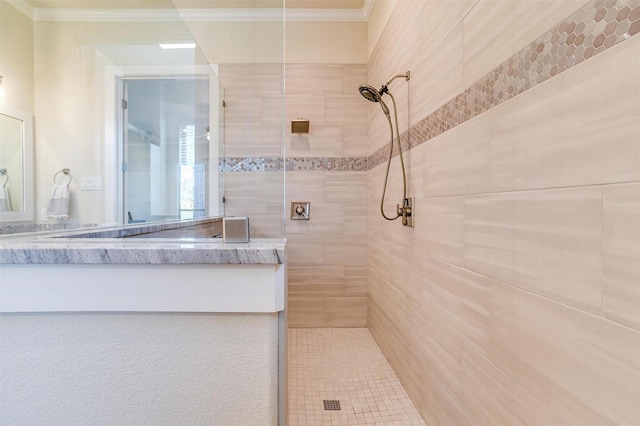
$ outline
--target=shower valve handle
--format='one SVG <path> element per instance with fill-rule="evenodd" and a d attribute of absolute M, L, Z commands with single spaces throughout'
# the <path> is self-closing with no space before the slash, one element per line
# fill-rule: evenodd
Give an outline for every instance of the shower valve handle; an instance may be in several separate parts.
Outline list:
<path fill-rule="evenodd" d="M 402 224 L 405 226 L 414 227 L 412 213 L 413 199 L 407 198 L 403 200 L 403 205 L 401 208 L 400 204 L 397 204 L 397 216 L 402 218 Z"/>

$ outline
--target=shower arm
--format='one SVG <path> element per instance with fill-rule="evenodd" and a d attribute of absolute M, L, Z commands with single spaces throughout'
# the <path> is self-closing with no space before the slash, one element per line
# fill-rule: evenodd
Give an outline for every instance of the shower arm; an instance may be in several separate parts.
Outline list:
<path fill-rule="evenodd" d="M 409 70 L 404 74 L 398 74 L 394 76 L 390 79 L 384 84 L 382 86 L 379 92 L 380 92 L 381 95 L 386 93 L 390 93 L 388 91 L 388 87 L 391 83 L 393 81 L 398 78 L 405 78 L 407 82 L 408 81 L 410 80 L 410 72 Z"/>

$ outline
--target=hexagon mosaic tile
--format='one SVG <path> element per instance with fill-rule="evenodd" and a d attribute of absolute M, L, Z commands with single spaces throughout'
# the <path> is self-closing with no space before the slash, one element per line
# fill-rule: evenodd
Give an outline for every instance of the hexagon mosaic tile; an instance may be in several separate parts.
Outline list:
<path fill-rule="evenodd" d="M 269 171 L 282 171 L 284 166 L 285 171 L 368 171 L 367 165 L 368 159 L 365 157 L 301 157 L 287 158 L 284 162 L 282 158 L 261 157 L 235 158 L 228 157 L 220 160 L 219 165 L 219 171 L 224 172 L 246 172 Z"/>
<path fill-rule="evenodd" d="M 635 35 L 640 33 L 640 0 L 594 0 L 543 35 L 432 113 L 399 137 L 403 153 L 447 131 L 554 76 L 578 64 Z M 386 162 L 389 157 L 389 146 L 385 145 L 368 157 L 300 157 L 287 159 L 262 157 L 246 158 L 226 158 L 220 160 L 219 169 L 226 172 L 277 171 L 285 170 L 290 171 L 366 171 Z M 392 158 L 398 155 L 397 143 L 393 145 Z"/>
<path fill-rule="evenodd" d="M 403 151 L 413 148 L 480 114 L 554 76 L 594 56 L 640 32 L 640 0 L 595 0 L 578 11 L 499 66 L 399 137 Z M 368 166 L 370 170 L 389 158 L 389 146 L 384 146 L 368 157 Z M 395 146 L 391 156 L 397 156 L 397 147 Z"/>

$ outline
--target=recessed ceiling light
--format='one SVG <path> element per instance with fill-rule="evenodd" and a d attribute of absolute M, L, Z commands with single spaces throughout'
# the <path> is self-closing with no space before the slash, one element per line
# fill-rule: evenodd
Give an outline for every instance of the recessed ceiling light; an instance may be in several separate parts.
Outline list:
<path fill-rule="evenodd" d="M 197 46 L 196 45 L 195 43 L 160 43 L 159 46 L 163 49 L 193 49 Z"/>

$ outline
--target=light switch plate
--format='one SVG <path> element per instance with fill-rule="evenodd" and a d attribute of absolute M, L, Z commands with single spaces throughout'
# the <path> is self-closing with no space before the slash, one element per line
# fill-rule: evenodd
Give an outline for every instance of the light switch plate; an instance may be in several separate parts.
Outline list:
<path fill-rule="evenodd" d="M 81 177 L 81 190 L 88 191 L 98 191 L 103 190 L 104 186 L 103 179 L 102 177 Z"/>

